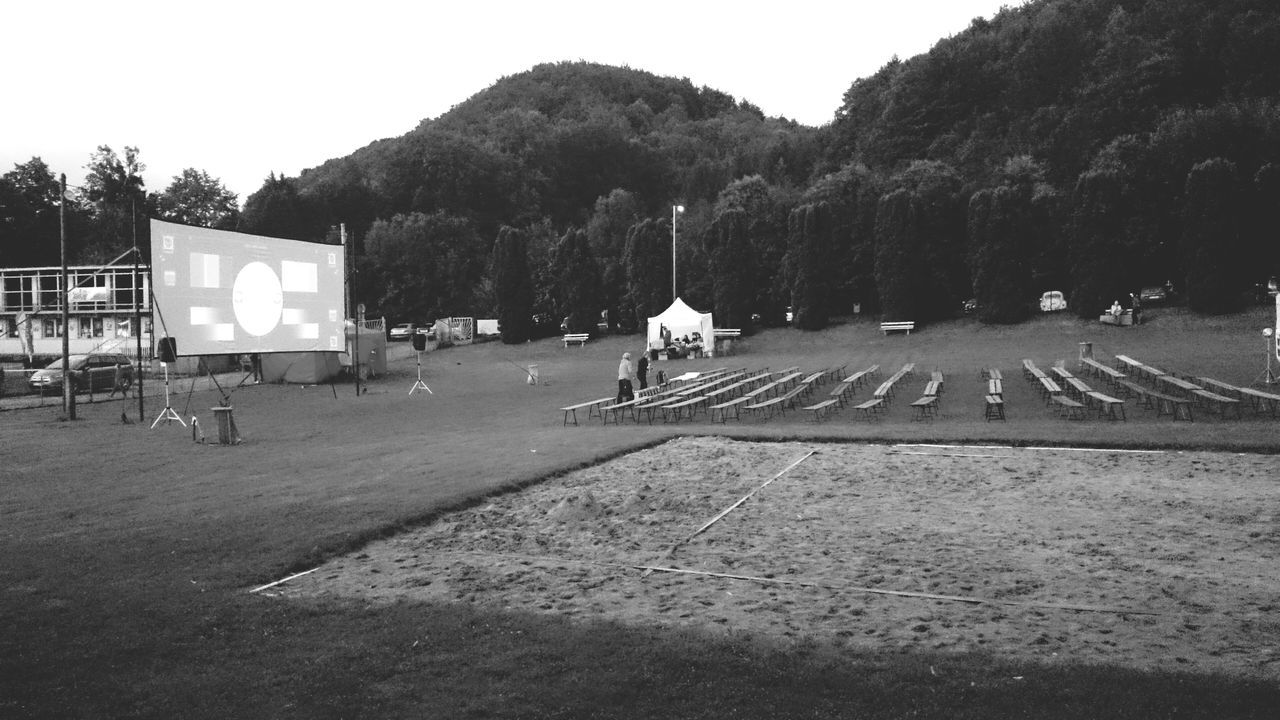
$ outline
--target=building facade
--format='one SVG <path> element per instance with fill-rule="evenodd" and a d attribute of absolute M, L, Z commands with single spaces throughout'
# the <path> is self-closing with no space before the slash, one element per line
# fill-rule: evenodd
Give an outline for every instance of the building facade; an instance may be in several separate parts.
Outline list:
<path fill-rule="evenodd" d="M 9 358 L 47 357 L 61 354 L 63 333 L 67 332 L 70 352 L 76 354 L 97 351 L 121 352 L 131 356 L 136 355 L 137 339 L 141 332 L 144 360 L 152 355 L 152 311 L 149 267 L 139 268 L 137 287 L 134 281 L 134 268 L 130 266 L 79 266 L 68 269 L 69 294 L 62 291 L 61 267 L 0 268 L 0 357 Z M 63 328 L 61 302 L 68 298 L 68 328 Z M 135 309 L 141 310 L 141 328 L 137 327 Z"/>

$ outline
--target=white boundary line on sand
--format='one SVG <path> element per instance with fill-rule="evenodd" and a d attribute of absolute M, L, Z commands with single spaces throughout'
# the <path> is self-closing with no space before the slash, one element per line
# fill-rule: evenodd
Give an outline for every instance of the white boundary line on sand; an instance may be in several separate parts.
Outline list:
<path fill-rule="evenodd" d="M 1006 450 L 1063 451 L 1093 452 L 1102 453 L 1157 454 L 1165 454 L 1165 450 L 1116 449 L 1077 447 L 1021 446 L 995 445 L 962 445 L 940 444 L 902 443 L 895 443 L 891 447 L 921 448 L 993 450 L 995 449 Z"/>
<path fill-rule="evenodd" d="M 312 569 L 293 574 L 284 578 L 278 580 L 252 589 L 248 591 L 251 595 L 289 581 L 316 571 L 319 567 Z"/>

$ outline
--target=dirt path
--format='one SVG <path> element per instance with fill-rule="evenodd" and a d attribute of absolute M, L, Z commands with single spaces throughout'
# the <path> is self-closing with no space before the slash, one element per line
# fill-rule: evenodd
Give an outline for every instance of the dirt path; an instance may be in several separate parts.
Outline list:
<path fill-rule="evenodd" d="M 457 601 L 633 623 L 657 623 L 723 632 L 825 641 L 849 647 L 989 651 L 1003 657 L 1213 671 L 1280 679 L 1280 625 L 1277 621 L 1280 487 L 1272 457 L 1209 453 L 1152 453 L 748 443 L 705 437 L 681 439 L 507 495 L 333 561 L 270 592 L 292 597 L 334 594 L 379 602 L 409 599 Z M 694 538 L 697 528 L 775 476 L 773 481 Z M 750 577 L 754 580 L 660 571 L 645 573 L 639 565 Z"/>

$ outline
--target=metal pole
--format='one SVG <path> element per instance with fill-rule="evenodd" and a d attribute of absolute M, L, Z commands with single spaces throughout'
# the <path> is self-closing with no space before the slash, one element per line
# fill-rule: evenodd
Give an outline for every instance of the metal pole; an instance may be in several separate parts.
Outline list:
<path fill-rule="evenodd" d="M 354 258 L 348 256 L 353 254 L 347 242 L 345 223 L 340 223 L 340 241 L 344 248 L 344 264 L 348 265 L 347 279 L 348 291 L 351 297 L 348 306 L 348 310 L 355 310 L 354 295 L 354 289 L 351 282 L 352 269 L 354 265 Z M 354 376 L 356 395 L 360 396 L 359 353 L 359 339 L 360 323 L 359 312 L 352 313 L 354 336 L 353 341 L 352 368 Z"/>
<path fill-rule="evenodd" d="M 66 240 L 65 213 L 66 193 L 67 189 L 65 172 L 60 177 L 60 195 L 59 210 L 60 232 L 61 276 L 60 295 L 62 334 L 63 400 L 64 411 L 69 420 L 75 420 L 76 416 L 71 368 L 69 366 L 69 303 L 68 293 L 69 283 Z"/>
<path fill-rule="evenodd" d="M 672 303 L 677 297 L 676 262 L 676 244 L 677 232 L 676 228 L 677 220 L 677 213 L 683 210 L 683 206 L 675 205 L 672 209 Z"/>
<path fill-rule="evenodd" d="M 133 289 L 134 318 L 135 345 L 137 364 L 137 370 L 135 379 L 138 403 L 139 423 L 145 421 L 142 354 L 141 313 L 141 303 L 144 296 L 141 291 L 140 278 L 140 254 L 137 243 L 136 222 L 136 198 L 133 205 L 134 212 L 133 235 L 133 250 L 134 256 L 132 285 Z"/>

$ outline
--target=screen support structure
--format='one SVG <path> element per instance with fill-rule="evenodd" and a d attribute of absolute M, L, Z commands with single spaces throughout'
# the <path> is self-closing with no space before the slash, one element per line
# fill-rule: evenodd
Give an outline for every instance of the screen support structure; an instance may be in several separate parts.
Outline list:
<path fill-rule="evenodd" d="M 417 359 L 417 380 L 409 392 L 410 397 L 415 391 L 424 390 L 428 393 L 435 394 L 426 383 L 422 380 L 422 368 L 421 361 L 422 351 L 416 351 Z"/>

